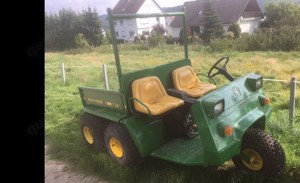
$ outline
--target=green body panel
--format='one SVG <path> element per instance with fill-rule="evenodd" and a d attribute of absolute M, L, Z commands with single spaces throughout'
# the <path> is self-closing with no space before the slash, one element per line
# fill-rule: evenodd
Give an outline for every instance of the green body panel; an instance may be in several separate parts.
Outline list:
<path fill-rule="evenodd" d="M 255 123 L 259 121 L 265 122 L 269 117 L 272 109 L 268 106 L 263 106 L 260 101 L 259 97 L 264 95 L 263 94 L 261 89 L 255 92 L 251 92 L 246 82 L 246 78 L 252 75 L 248 75 L 232 82 L 208 94 L 201 98 L 197 99 L 197 102 L 192 106 L 191 110 L 192 116 L 198 127 L 203 144 L 204 154 L 204 160 L 203 165 L 220 165 L 232 157 L 239 154 L 241 142 L 244 132 Z M 209 113 L 207 113 L 205 106 L 205 102 L 210 100 L 210 98 L 223 98 L 225 104 L 224 111 L 218 116 L 205 115 Z M 234 134 L 226 138 L 223 133 L 224 127 L 228 125 L 234 127 Z M 263 123 L 260 128 L 264 128 L 265 123 Z M 234 91 L 240 91 L 235 93 Z"/>
<path fill-rule="evenodd" d="M 142 70 L 126 74 L 125 74 L 121 77 L 123 92 L 124 90 L 124 95 L 126 99 L 132 97 L 132 92 L 131 85 L 134 80 L 150 76 L 156 76 L 159 78 L 163 85 L 165 89 L 172 88 L 174 88 L 173 84 L 172 75 L 172 71 L 177 68 L 188 65 L 191 65 L 191 61 L 188 59 L 185 59 L 173 62 L 172 62 L 155 67 Z M 129 109 L 128 105 L 132 105 L 127 99 L 126 103 L 128 107 L 126 108 Z"/>
<path fill-rule="evenodd" d="M 123 96 L 121 93 L 113 91 L 84 87 L 79 87 L 79 90 L 83 106 L 83 111 L 86 112 L 93 114 L 97 116 L 117 122 L 121 119 L 127 116 L 127 111 L 125 106 L 123 102 Z"/>
<path fill-rule="evenodd" d="M 136 116 L 124 119 L 120 122 L 122 123 L 126 126 L 133 140 L 134 141 L 139 152 L 142 157 L 148 156 L 151 152 L 159 147 L 165 143 L 165 139 L 163 129 L 163 122 L 159 119 L 155 119 L 148 117 L 150 116 L 142 115 L 136 115 Z"/>

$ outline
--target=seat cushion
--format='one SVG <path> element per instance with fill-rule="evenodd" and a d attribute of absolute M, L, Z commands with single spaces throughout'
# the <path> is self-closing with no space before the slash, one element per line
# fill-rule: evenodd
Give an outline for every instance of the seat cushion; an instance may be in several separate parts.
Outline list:
<path fill-rule="evenodd" d="M 174 85 L 174 87 L 178 90 L 186 92 L 189 96 L 195 98 L 200 97 L 209 92 L 217 88 L 216 87 L 216 86 L 212 84 L 208 83 L 201 82 L 197 77 L 194 71 L 191 66 L 184 66 L 177 69 L 176 69 L 172 72 L 172 76 Z"/>
<path fill-rule="evenodd" d="M 192 87 L 188 89 L 184 89 L 183 91 L 185 91 L 190 97 L 197 98 L 203 96 L 205 94 L 210 92 L 211 91 L 215 90 L 217 87 L 213 84 L 200 82 L 196 84 Z"/>
<path fill-rule="evenodd" d="M 152 76 L 148 77 L 135 80 L 132 84 L 132 91 L 133 97 L 139 100 L 148 107 L 152 115 L 159 115 L 177 107 L 184 104 L 183 100 L 167 95 L 167 94 L 162 84 L 159 79 L 155 76 Z M 137 111 L 148 114 L 148 111 L 143 105 L 136 101 L 134 101 L 134 106 Z"/>

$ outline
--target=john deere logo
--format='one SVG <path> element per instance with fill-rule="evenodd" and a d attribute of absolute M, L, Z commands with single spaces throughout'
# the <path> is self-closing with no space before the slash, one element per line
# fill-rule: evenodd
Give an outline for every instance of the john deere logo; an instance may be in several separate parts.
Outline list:
<path fill-rule="evenodd" d="M 233 92 L 236 97 L 238 97 L 242 94 L 241 93 L 238 87 L 236 86 L 232 88 Z"/>

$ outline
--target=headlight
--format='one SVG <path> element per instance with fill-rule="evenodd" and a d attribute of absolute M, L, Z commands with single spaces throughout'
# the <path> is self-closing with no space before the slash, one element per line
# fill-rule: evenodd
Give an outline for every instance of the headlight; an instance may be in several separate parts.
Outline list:
<path fill-rule="evenodd" d="M 203 105 L 205 110 L 208 115 L 208 116 L 212 118 L 217 116 L 223 112 L 225 107 L 224 99 L 216 96 L 213 97 L 205 99 L 205 101 L 203 101 Z"/>
<path fill-rule="evenodd" d="M 252 74 L 248 76 L 246 80 L 247 85 L 250 89 L 251 91 L 255 91 L 261 88 L 263 84 L 263 80 L 262 76 L 256 74 Z"/>
<path fill-rule="evenodd" d="M 221 101 L 215 105 L 214 110 L 214 114 L 216 115 L 224 111 L 224 101 L 223 100 Z"/>

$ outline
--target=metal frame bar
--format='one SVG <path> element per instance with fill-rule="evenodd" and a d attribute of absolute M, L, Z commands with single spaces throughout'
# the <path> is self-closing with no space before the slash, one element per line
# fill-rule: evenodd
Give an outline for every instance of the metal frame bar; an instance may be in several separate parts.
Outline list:
<path fill-rule="evenodd" d="M 188 51 L 186 27 L 186 15 L 185 8 L 183 8 L 183 12 L 169 13 L 164 13 L 144 14 L 112 14 L 112 12 L 111 8 L 108 8 L 107 11 L 109 22 L 111 34 L 112 42 L 114 51 L 115 61 L 118 77 L 119 82 L 120 92 L 123 93 L 124 89 L 121 82 L 122 72 L 120 60 L 118 47 L 117 45 L 117 41 L 115 33 L 114 20 L 121 19 L 144 18 L 157 17 L 177 16 L 182 16 L 183 22 L 183 30 L 184 44 L 185 58 L 188 59 Z"/>

